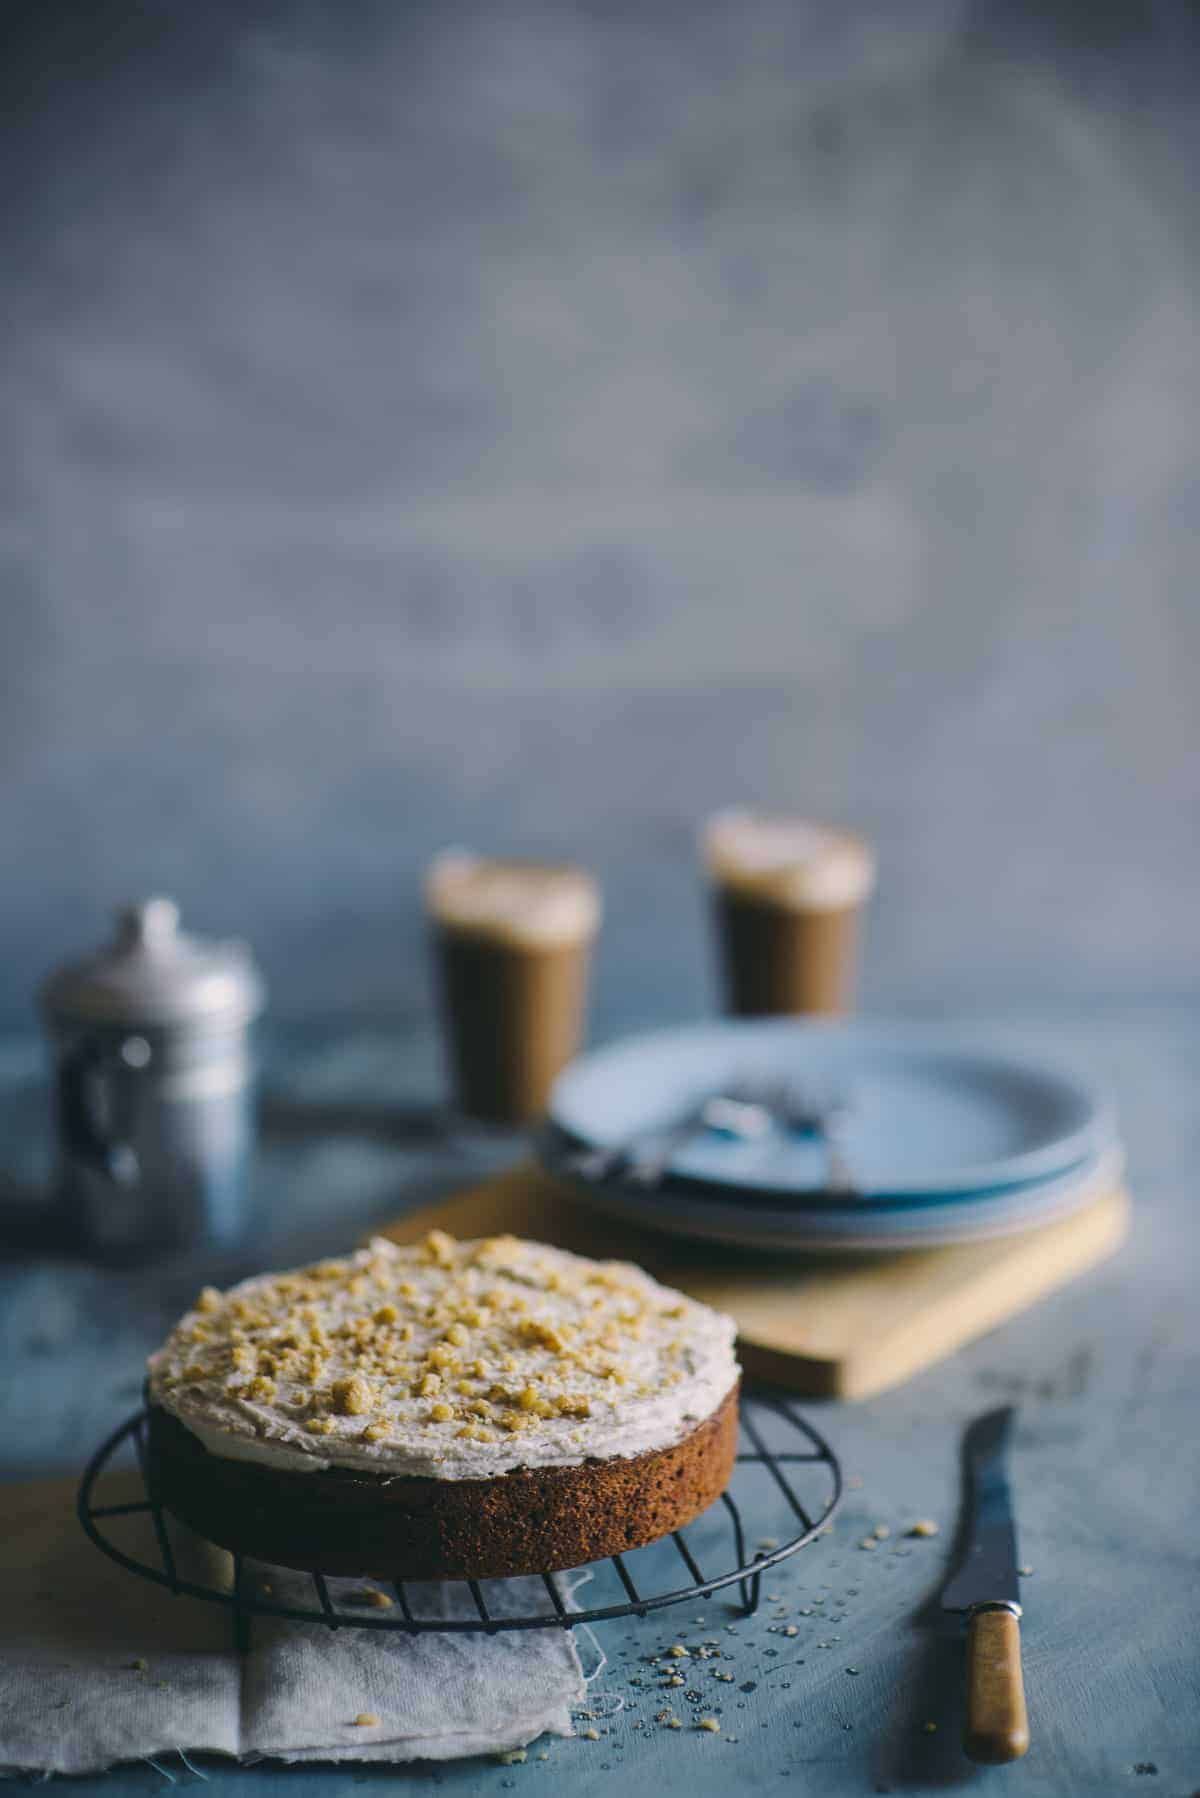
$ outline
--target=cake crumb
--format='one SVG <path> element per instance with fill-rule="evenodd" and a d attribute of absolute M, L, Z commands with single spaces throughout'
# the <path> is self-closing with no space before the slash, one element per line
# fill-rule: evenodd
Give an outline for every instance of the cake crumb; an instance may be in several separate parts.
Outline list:
<path fill-rule="evenodd" d="M 721 1728 L 719 1720 L 714 1717 L 706 1717 L 698 1720 L 697 1727 L 699 1730 L 711 1733 L 719 1733 Z"/>
<path fill-rule="evenodd" d="M 677 1717 L 672 1717 L 667 1720 L 666 1727 L 674 1730 L 678 1730 L 682 1728 L 681 1722 Z"/>
<path fill-rule="evenodd" d="M 372 1712 L 361 1712 L 354 1718 L 354 1727 L 378 1727 L 380 1722 L 379 1716 Z"/>
<path fill-rule="evenodd" d="M 501 1765 L 513 1765 L 526 1763 L 527 1757 L 527 1752 L 524 1748 L 498 1752 L 496 1757 Z"/>
<path fill-rule="evenodd" d="M 683 1677 L 677 1674 L 672 1674 L 666 1681 L 667 1687 L 682 1687 L 685 1683 Z"/>
<path fill-rule="evenodd" d="M 871 1533 L 876 1540 L 881 1541 L 888 1539 L 890 1535 L 890 1527 L 884 1523 L 880 1523 L 875 1525 Z"/>
<path fill-rule="evenodd" d="M 598 1731 L 594 1727 L 590 1727 L 580 1732 L 582 1738 L 591 1741 L 595 1741 L 600 1739 Z"/>
<path fill-rule="evenodd" d="M 686 1646 L 681 1643 L 676 1643 L 671 1645 L 668 1651 L 669 1655 L 675 1658 L 690 1658 L 690 1652 Z"/>
<path fill-rule="evenodd" d="M 937 1536 L 940 1532 L 940 1526 L 935 1520 L 924 1518 L 915 1521 L 909 1528 L 906 1533 L 909 1537 L 924 1538 L 931 1538 Z"/>
<path fill-rule="evenodd" d="M 549 1761 L 550 1757 L 547 1751 L 543 1750 L 537 1753 L 535 1757 L 538 1761 L 544 1762 Z"/>
<path fill-rule="evenodd" d="M 779 1546 L 778 1539 L 771 1537 L 764 1537 L 757 1540 L 756 1547 L 761 1550 L 766 1551 L 773 1550 Z"/>
<path fill-rule="evenodd" d="M 793 1624 L 787 1624 L 782 1633 L 787 1637 L 791 1638 L 796 1637 L 799 1633 L 799 1629 L 797 1625 Z"/>

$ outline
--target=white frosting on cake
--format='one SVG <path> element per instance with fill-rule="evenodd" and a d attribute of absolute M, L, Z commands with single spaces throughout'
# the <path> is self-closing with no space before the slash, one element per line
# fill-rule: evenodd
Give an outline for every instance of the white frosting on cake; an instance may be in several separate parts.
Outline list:
<path fill-rule="evenodd" d="M 436 857 L 426 877 L 426 899 L 432 915 L 449 927 L 535 945 L 572 941 L 593 935 L 599 926 L 601 906 L 597 884 L 584 870 L 569 866 L 490 859 L 455 850 Z"/>
<path fill-rule="evenodd" d="M 704 829 L 703 848 L 709 871 L 724 884 L 783 903 L 814 910 L 835 910 L 864 902 L 875 884 L 876 865 L 873 851 L 862 837 L 806 821 L 743 810 L 732 810 L 715 815 Z"/>
<path fill-rule="evenodd" d="M 459 1480 L 487 1478 L 521 1467 L 572 1466 L 591 1459 L 625 1458 L 672 1446 L 712 1415 L 738 1379 L 732 1320 L 659 1284 L 631 1264 L 595 1261 L 507 1236 L 460 1243 L 436 1230 L 421 1245 L 401 1248 L 381 1238 L 347 1259 L 245 1281 L 223 1295 L 207 1288 L 149 1362 L 150 1400 L 178 1418 L 213 1454 L 301 1472 L 341 1468 Z"/>

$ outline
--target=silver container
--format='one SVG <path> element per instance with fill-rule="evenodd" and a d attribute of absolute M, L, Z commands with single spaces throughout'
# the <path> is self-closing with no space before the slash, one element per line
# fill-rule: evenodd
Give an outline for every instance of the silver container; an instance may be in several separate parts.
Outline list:
<path fill-rule="evenodd" d="M 178 908 L 167 898 L 152 898 L 121 912 L 113 942 L 85 960 L 64 966 L 45 981 L 38 994 L 53 1056 L 58 1192 L 70 1245 L 94 1254 L 125 1259 L 147 1258 L 205 1242 L 233 1242 L 243 1228 L 252 1121 L 252 1071 L 248 1028 L 263 1006 L 264 988 L 247 946 L 240 943 L 204 941 L 180 930 Z"/>

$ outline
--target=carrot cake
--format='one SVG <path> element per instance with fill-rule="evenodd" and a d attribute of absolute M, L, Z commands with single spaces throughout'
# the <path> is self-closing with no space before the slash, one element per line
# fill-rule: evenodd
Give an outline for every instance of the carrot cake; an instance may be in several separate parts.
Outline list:
<path fill-rule="evenodd" d="M 390 1578 L 491 1577 L 572 1567 L 641 1545 L 689 1522 L 720 1496 L 736 1453 L 738 1380 L 733 1321 L 661 1285 L 631 1264 L 596 1261 L 508 1236 L 461 1242 L 433 1230 L 419 1246 L 400 1247 L 380 1238 L 350 1257 L 246 1281 L 224 1293 L 207 1287 L 149 1363 L 151 1473 L 165 1506 L 208 1539 L 254 1557 L 304 1569 Z"/>

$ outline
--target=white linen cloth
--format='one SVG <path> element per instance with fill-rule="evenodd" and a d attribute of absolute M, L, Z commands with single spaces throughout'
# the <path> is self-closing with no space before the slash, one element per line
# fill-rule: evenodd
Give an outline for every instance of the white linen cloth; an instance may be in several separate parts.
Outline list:
<path fill-rule="evenodd" d="M 572 1735 L 571 1708 L 583 1704 L 586 1686 L 571 1633 L 557 1628 L 481 1634 L 406 1634 L 254 1618 L 248 1655 L 235 1653 L 228 1608 L 171 1593 L 120 1568 L 88 1542 L 74 1514 L 74 1483 L 45 1481 L 0 1487 L 0 1770 L 87 1774 L 123 1761 L 194 1751 L 293 1761 L 443 1759 L 523 1747 L 544 1732 Z M 182 1577 L 229 1586 L 231 1558 L 172 1524 L 171 1535 Z M 103 1523 L 109 1538 L 126 1552 L 159 1566 L 150 1516 L 143 1513 Z M 274 1600 L 313 1606 L 317 1597 L 304 1575 L 247 1564 L 248 1590 L 269 1582 Z M 413 1587 L 417 1615 L 475 1615 L 468 1593 L 456 1584 Z M 99 1481 L 92 1502 L 118 1505 L 143 1495 L 138 1476 L 113 1473 Z M 545 1608 L 545 1591 L 524 1592 L 528 1582 L 512 1581 L 488 1590 L 515 1611 Z M 329 1581 L 334 1603 L 349 1610 L 364 1581 Z M 375 1726 L 355 1723 L 362 1714 L 379 1718 Z"/>

